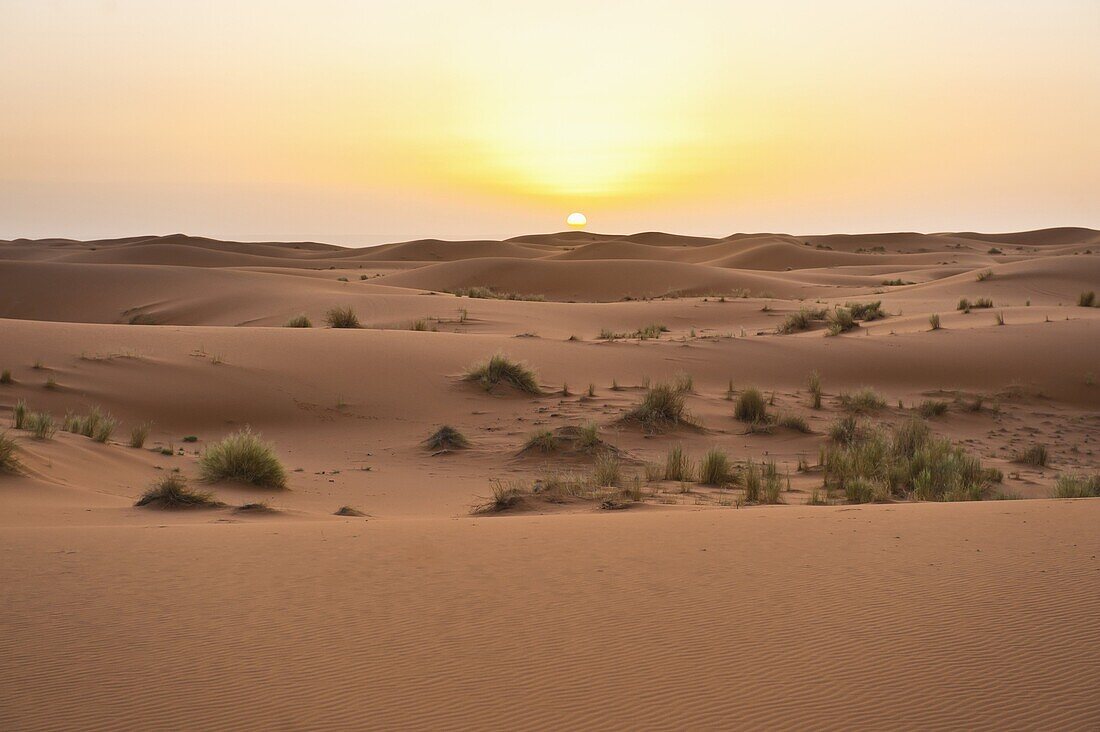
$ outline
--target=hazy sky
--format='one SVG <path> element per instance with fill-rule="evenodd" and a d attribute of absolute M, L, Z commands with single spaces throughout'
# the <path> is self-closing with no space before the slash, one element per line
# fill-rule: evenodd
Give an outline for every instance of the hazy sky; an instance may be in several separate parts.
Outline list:
<path fill-rule="evenodd" d="M 718 236 L 738 231 L 1007 230 L 1057 225 L 1100 226 L 1100 0 L 805 1 L 381 0 L 0 0 L 0 238 L 62 236 L 85 238 L 179 231 L 228 238 L 318 239 L 342 244 L 425 237 L 474 238 L 563 229 L 570 211 L 586 212 L 592 230 L 624 232 L 657 229 Z"/>

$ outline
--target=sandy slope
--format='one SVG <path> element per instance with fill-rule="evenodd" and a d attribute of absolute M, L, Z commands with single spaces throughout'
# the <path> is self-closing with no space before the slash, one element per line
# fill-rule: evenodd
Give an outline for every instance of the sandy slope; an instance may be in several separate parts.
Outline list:
<path fill-rule="evenodd" d="M 1095 729 L 1100 723 L 1094 688 L 1100 658 L 1097 499 L 964 503 L 806 506 L 822 475 L 812 468 L 845 392 L 872 385 L 889 403 L 872 420 L 899 425 L 927 398 L 950 404 L 930 425 L 1005 474 L 998 493 L 1045 500 L 1059 474 L 1100 470 L 1100 308 L 1076 307 L 1079 292 L 1100 289 L 1100 233 L 1078 228 L 1013 234 L 735 235 L 714 240 L 652 232 L 625 236 L 570 232 L 474 242 L 416 241 L 354 251 L 313 243 L 241 243 L 175 235 L 82 243 L 66 240 L 0 242 L 0 370 L 11 369 L 14 384 L 0 384 L 0 425 L 20 399 L 55 416 L 100 405 L 121 421 L 107 445 L 64 432 L 44 442 L 12 429 L 24 473 L 0 476 L 0 618 L 0 725 L 5 729 L 83 728 L 861 728 Z M 583 499 L 497 517 L 470 517 L 495 478 L 531 481 L 558 471 L 589 473 L 593 459 L 582 454 L 538 455 L 521 449 L 532 431 L 579 425 L 592 420 L 634 476 L 679 443 L 695 458 L 716 445 L 736 459 L 773 459 L 789 479 L 780 506 L 734 507 L 739 491 L 650 480 L 644 504 L 610 513 Z M 291 475 L 289 491 L 212 484 L 225 509 L 162 513 L 132 506 L 151 481 L 175 468 L 191 476 L 206 445 L 247 424 L 270 438 Z M 623 419 L 651 382 L 692 375 L 687 405 L 701 427 L 651 436 Z M 821 327 L 784 336 L 774 330 L 790 312 L 880 299 L 888 316 L 835 338 Z M 500 351 L 535 368 L 545 396 L 485 391 L 461 380 L 466 367 Z M 764 389 L 776 413 L 804 417 L 811 430 L 748 434 L 725 395 L 729 385 Z M 460 428 L 473 442 L 468 451 L 435 456 L 419 443 L 444 422 Z M 362 330 L 323 329 L 325 310 L 347 304 L 359 314 Z M 543 297 L 545 301 L 461 298 L 445 292 L 466 286 Z M 602 341 L 601 330 L 628 334 L 654 322 L 668 329 L 659 339 Z M 1013 462 L 1015 452 L 1039 442 L 1051 451 L 1046 468 Z M 816 369 L 825 385 L 824 409 L 810 410 L 805 380 Z M 131 426 L 154 422 L 146 450 L 125 445 Z M 961 297 L 993 299 L 995 308 L 958 312 Z M 312 330 L 277 327 L 301 312 L 315 321 Z M 263 499 L 274 512 L 243 514 L 232 507 Z M 334 517 L 342 504 L 363 509 L 365 520 Z M 929 331 L 931 313 L 941 314 L 943 330 Z"/>

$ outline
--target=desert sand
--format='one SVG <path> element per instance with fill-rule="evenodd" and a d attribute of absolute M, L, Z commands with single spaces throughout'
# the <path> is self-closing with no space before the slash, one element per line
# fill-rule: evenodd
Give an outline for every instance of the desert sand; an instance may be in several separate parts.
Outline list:
<path fill-rule="evenodd" d="M 625 236 L 570 232 L 492 241 L 411 241 L 353 250 L 314 242 L 230 242 L 176 234 L 100 241 L 0 241 L 0 371 L 0 431 L 14 441 L 19 470 L 0 474 L 0 727 L 7 729 L 577 729 L 1100 729 L 1100 498 L 1053 498 L 1060 478 L 1100 474 L 1100 307 L 1079 305 L 1081 293 L 1100 290 L 1100 231 L 1067 228 L 1004 234 L 733 235 L 715 239 L 652 232 Z M 997 473 L 972 501 L 923 501 L 896 493 L 865 504 L 824 486 L 821 458 L 849 395 L 867 387 L 886 403 L 857 417 L 866 428 L 920 421 Z M 225 436 L 247 427 L 269 441 L 288 473 L 286 489 L 198 479 L 201 454 Z M 697 463 L 710 448 L 722 449 L 735 465 L 772 460 L 782 480 L 776 505 L 748 499 L 742 478 L 713 485 L 664 478 L 665 454 L 678 445 Z M 104 443 L 61 429 L 48 440 L 9 426 L 18 402 L 58 420 L 99 407 L 119 422 Z M 164 510 L 133 505 L 152 483 L 176 471 L 226 504 L 216 508 Z M 691 422 L 653 429 L 628 417 L 652 385 L 678 382 Z M 820 319 L 795 332 L 778 332 L 793 313 L 877 301 L 884 316 L 831 336 Z M 463 375 L 497 353 L 533 369 L 541 394 L 480 386 Z M 537 430 L 563 435 L 592 421 L 599 427 L 600 451 L 525 449 Z M 753 387 L 767 398 L 768 421 L 752 424 L 733 416 L 738 399 Z M 444 424 L 468 437 L 468 449 L 432 450 L 423 441 Z M 481 513 L 496 481 L 523 487 L 515 506 Z M 552 501 L 539 489 L 561 476 L 580 476 L 590 489 Z M 593 464 L 609 453 L 619 461 L 619 486 L 592 485 Z M 351 307 L 361 328 L 326 328 L 327 311 Z M 152 424 L 141 449 L 128 444 L 132 427 Z M 1047 448 L 1045 465 L 1018 459 L 1034 445 Z M 820 376 L 823 404 L 811 407 L 810 372 Z M 283 327 L 303 313 L 313 328 Z M 495 297 L 459 296 L 470 287 Z M 365 515 L 334 516 L 345 505 Z"/>

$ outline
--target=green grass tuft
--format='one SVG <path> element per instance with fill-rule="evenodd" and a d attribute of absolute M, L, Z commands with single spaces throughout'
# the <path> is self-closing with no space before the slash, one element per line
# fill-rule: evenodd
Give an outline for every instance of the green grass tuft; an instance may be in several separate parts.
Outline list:
<path fill-rule="evenodd" d="M 868 413 L 877 411 L 885 408 L 886 402 L 884 398 L 871 388 L 865 387 L 853 393 L 842 393 L 839 397 L 840 405 L 847 411 L 855 413 Z"/>
<path fill-rule="evenodd" d="M 687 456 L 684 451 L 682 446 L 678 445 L 669 450 L 666 457 L 665 467 L 663 475 L 663 480 L 679 481 L 686 482 L 694 479 L 694 464 Z"/>
<path fill-rule="evenodd" d="M 820 376 L 817 371 L 813 371 L 810 375 L 808 381 L 809 390 L 811 395 L 811 408 L 817 410 L 821 409 L 822 405 L 822 396 L 823 394 Z"/>
<path fill-rule="evenodd" d="M 783 415 L 778 420 L 778 424 L 783 427 L 807 434 L 811 433 L 812 431 L 806 419 L 797 415 Z"/>
<path fill-rule="evenodd" d="M 756 387 L 751 387 L 744 390 L 737 399 L 734 410 L 735 418 L 743 422 L 754 423 L 766 423 L 768 419 L 766 404 L 763 394 Z"/>
<path fill-rule="evenodd" d="M 360 323 L 356 314 L 350 306 L 333 308 L 327 311 L 325 317 L 326 323 L 332 328 L 340 328 L 353 329 L 361 327 Z"/>
<path fill-rule="evenodd" d="M 652 431 L 659 431 L 677 426 L 682 423 L 690 425 L 690 418 L 686 410 L 684 393 L 671 385 L 665 384 L 655 384 L 648 388 L 642 400 L 627 416 L 641 423 L 645 429 Z"/>
<path fill-rule="evenodd" d="M 728 455 L 718 447 L 713 447 L 705 453 L 699 468 L 699 481 L 704 484 L 718 486 L 727 485 L 733 481 L 733 472 Z"/>
<path fill-rule="evenodd" d="M 199 467 L 202 480 L 209 482 L 224 480 L 237 481 L 268 488 L 285 488 L 287 484 L 286 472 L 275 453 L 272 445 L 262 440 L 260 436 L 245 428 L 207 447 L 199 459 Z"/>
<path fill-rule="evenodd" d="M 528 491 L 522 482 L 516 481 L 503 481 L 495 479 L 491 482 L 492 498 L 486 503 L 475 507 L 470 513 L 477 514 L 497 513 L 520 506 L 524 501 Z"/>
<path fill-rule="evenodd" d="M 13 408 L 12 417 L 12 424 L 15 429 L 24 429 L 26 417 L 28 413 L 27 406 L 25 400 L 19 399 Z"/>
<path fill-rule="evenodd" d="M 22 465 L 16 453 L 17 449 L 15 441 L 9 437 L 6 433 L 0 433 L 0 473 L 17 474 L 22 471 Z"/>
<path fill-rule="evenodd" d="M 1089 476 L 1070 474 L 1063 474 L 1058 477 L 1051 495 L 1055 498 L 1079 498 L 1100 497 L 1100 474 Z"/>
<path fill-rule="evenodd" d="M 509 359 L 503 354 L 498 353 L 491 357 L 486 363 L 470 368 L 464 376 L 465 380 L 479 382 L 488 392 L 500 384 L 511 386 L 523 392 L 539 396 L 542 392 L 538 385 L 535 373 L 523 364 Z"/>
<path fill-rule="evenodd" d="M 937 330 L 941 329 L 941 319 L 939 314 L 932 314 L 929 316 L 930 330 Z"/>
<path fill-rule="evenodd" d="M 940 400 L 923 400 L 918 407 L 919 414 L 926 419 L 943 415 L 948 410 L 948 402 Z"/>
<path fill-rule="evenodd" d="M 130 442 L 129 443 L 132 448 L 139 449 L 143 447 L 151 428 L 151 423 L 142 423 L 131 428 Z"/>
<path fill-rule="evenodd" d="M 1041 444 L 1034 444 L 1021 451 L 1017 452 L 1013 459 L 1016 462 L 1028 464 L 1041 467 L 1047 466 L 1049 457 L 1047 447 Z"/>
<path fill-rule="evenodd" d="M 13 383 L 13 378 L 10 369 L 4 369 L 0 374 L 0 385 L 9 385 Z"/>
<path fill-rule="evenodd" d="M 853 314 L 848 308 L 838 307 L 829 313 L 829 321 L 827 333 L 831 336 L 836 336 L 859 327 Z"/>
<path fill-rule="evenodd" d="M 284 325 L 284 327 L 295 328 L 312 328 L 312 323 L 309 317 L 305 314 L 300 314 L 289 319 Z"/>
<path fill-rule="evenodd" d="M 621 485 L 622 477 L 621 465 L 618 457 L 611 453 L 603 453 L 596 458 L 593 470 L 593 481 L 596 486 L 601 487 L 613 487 Z"/>
<path fill-rule="evenodd" d="M 560 446 L 559 442 L 553 431 L 547 429 L 534 432 L 529 436 L 524 445 L 524 450 L 539 451 L 546 453 L 556 452 Z"/>

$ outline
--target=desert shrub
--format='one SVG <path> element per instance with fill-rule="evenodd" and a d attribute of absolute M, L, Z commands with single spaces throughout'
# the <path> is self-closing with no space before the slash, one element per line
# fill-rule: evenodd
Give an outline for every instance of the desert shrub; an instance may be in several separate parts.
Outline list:
<path fill-rule="evenodd" d="M 185 478 L 177 473 L 172 473 L 162 477 L 138 499 L 135 505 L 166 509 L 180 509 L 205 507 L 210 508 L 224 505 L 214 499 L 211 492 L 193 490 L 188 487 Z"/>
<path fill-rule="evenodd" d="M 1094 291 L 1089 291 L 1080 293 L 1076 304 L 1081 307 L 1093 307 L 1096 303 L 1096 296 Z"/>
<path fill-rule="evenodd" d="M 754 387 L 746 388 L 738 397 L 735 406 L 734 412 L 736 419 L 744 422 L 753 423 L 759 422 L 764 423 L 768 422 L 768 417 L 765 399 L 761 391 Z"/>
<path fill-rule="evenodd" d="M 26 417 L 28 410 L 24 399 L 19 399 L 13 408 L 12 419 L 13 427 L 16 429 L 24 429 Z"/>
<path fill-rule="evenodd" d="M 345 307 L 336 307 L 327 311 L 325 315 L 325 322 L 332 328 L 341 328 L 352 329 L 361 327 L 360 323 L 356 314 L 350 306 Z"/>
<path fill-rule="evenodd" d="M 872 321 L 886 317 L 886 313 L 881 309 L 881 301 L 875 301 L 866 303 L 850 302 L 845 304 L 845 308 L 850 311 L 853 318 L 858 321 Z"/>
<path fill-rule="evenodd" d="M 1014 457 L 1014 461 L 1041 467 L 1045 467 L 1048 462 L 1048 451 L 1045 445 L 1039 444 L 1034 444 L 1021 451 L 1018 451 Z"/>
<path fill-rule="evenodd" d="M 809 377 L 808 384 L 811 397 L 811 408 L 817 410 L 821 409 L 822 403 L 822 389 L 821 380 L 817 371 L 812 371 Z"/>
<path fill-rule="evenodd" d="M 713 447 L 706 452 L 699 466 L 699 482 L 709 485 L 722 486 L 731 482 L 733 477 L 730 461 L 728 455 L 718 447 Z"/>
<path fill-rule="evenodd" d="M 30 412 L 26 414 L 24 422 L 25 429 L 31 432 L 36 439 L 44 440 L 52 438 L 57 430 L 57 426 L 52 416 L 46 412 Z"/>
<path fill-rule="evenodd" d="M 151 423 L 142 423 L 131 428 L 130 442 L 129 443 L 132 448 L 139 449 L 143 447 L 151 428 Z"/>
<path fill-rule="evenodd" d="M 0 433 L 0 473 L 16 474 L 21 472 L 21 463 L 16 453 L 17 448 L 14 440 L 9 437 L 6 433 Z"/>
<path fill-rule="evenodd" d="M 815 309 L 802 308 L 796 313 L 789 314 L 785 319 L 777 328 L 777 332 L 781 334 L 788 334 L 806 330 L 812 327 L 813 323 L 825 320 L 826 316 L 826 308 Z"/>
<path fill-rule="evenodd" d="M 583 452 L 589 453 L 593 453 L 599 450 L 603 447 L 603 442 L 600 436 L 598 423 L 590 421 L 577 428 L 575 443 L 577 449 Z"/>
<path fill-rule="evenodd" d="M 1055 498 L 1077 498 L 1100 497 L 1100 474 L 1089 476 L 1070 474 L 1063 474 L 1058 477 L 1051 495 Z"/>
<path fill-rule="evenodd" d="M 940 315 L 934 313 L 929 316 L 930 330 L 936 330 L 941 329 L 941 320 Z"/>
<path fill-rule="evenodd" d="M 4 369 L 0 374 L 0 385 L 9 385 L 13 383 L 13 378 L 10 369 Z"/>
<path fill-rule="evenodd" d="M 694 477 L 694 465 L 684 451 L 682 446 L 677 445 L 669 450 L 666 457 L 665 467 L 663 476 L 664 480 L 681 481 L 691 481 Z"/>
<path fill-rule="evenodd" d="M 443 425 L 423 442 L 426 447 L 434 451 L 464 449 L 470 446 L 469 440 L 455 428 L 448 425 Z"/>
<path fill-rule="evenodd" d="M 865 387 L 853 393 L 842 393 L 839 397 L 840 404 L 845 410 L 855 413 L 865 413 L 874 412 L 885 408 L 886 402 L 884 398 L 871 388 Z"/>
<path fill-rule="evenodd" d="M 847 332 L 858 327 L 854 317 L 852 311 L 847 308 L 837 308 L 829 313 L 828 334 L 834 336 Z"/>
<path fill-rule="evenodd" d="M 938 400 L 923 400 L 918 407 L 918 411 L 921 416 L 925 418 L 930 418 L 943 415 L 948 410 L 948 405 L 946 401 Z"/>
<path fill-rule="evenodd" d="M 593 470 L 593 481 L 595 485 L 600 487 L 617 486 L 622 483 L 621 465 L 617 456 L 611 453 L 603 453 L 596 458 Z"/>
<path fill-rule="evenodd" d="M 488 392 L 500 383 L 511 386 L 523 392 L 535 395 L 542 394 L 535 373 L 524 364 L 508 359 L 505 355 L 498 353 L 491 357 L 487 362 L 473 367 L 466 372 L 464 380 L 479 382 Z"/>
<path fill-rule="evenodd" d="M 557 438 L 551 430 L 546 429 L 534 432 L 526 440 L 524 446 L 524 450 L 539 451 L 547 453 L 553 452 L 559 450 L 559 442 Z"/>
<path fill-rule="evenodd" d="M 499 293 L 488 287 L 478 286 L 445 290 L 445 291 L 460 297 L 467 297 L 477 299 L 495 299 L 521 301 L 545 301 L 545 296 L 537 294 Z"/>
<path fill-rule="evenodd" d="M 838 419 L 830 428 L 829 433 L 831 439 L 838 444 L 847 445 L 855 441 L 862 433 L 862 429 L 855 416 L 848 415 Z"/>
<path fill-rule="evenodd" d="M 783 427 L 807 434 L 812 432 L 812 431 L 806 419 L 798 415 L 783 415 L 778 420 L 778 424 Z"/>
<path fill-rule="evenodd" d="M 304 314 L 300 314 L 289 319 L 284 325 L 284 327 L 295 328 L 312 328 L 312 323 L 309 317 Z"/>
<path fill-rule="evenodd" d="M 487 502 L 475 507 L 471 512 L 475 514 L 480 514 L 501 512 L 522 504 L 528 491 L 521 481 L 502 481 L 494 478 L 491 482 L 492 497 Z"/>
<path fill-rule="evenodd" d="M 286 473 L 271 444 L 262 440 L 260 436 L 245 428 L 207 447 L 199 459 L 200 477 L 205 481 L 231 480 L 272 488 L 285 488 L 287 481 Z"/>
<path fill-rule="evenodd" d="M 985 270 L 976 274 L 976 280 L 980 282 L 985 281 L 992 278 L 993 274 L 992 270 Z"/>
<path fill-rule="evenodd" d="M 690 423 L 690 417 L 686 409 L 684 394 L 671 385 L 667 384 L 656 384 L 648 387 L 642 400 L 627 416 L 643 425 L 645 429 L 652 431 L 658 431 L 676 426 L 682 423 Z"/>

